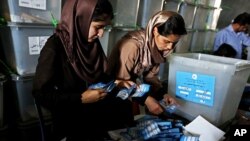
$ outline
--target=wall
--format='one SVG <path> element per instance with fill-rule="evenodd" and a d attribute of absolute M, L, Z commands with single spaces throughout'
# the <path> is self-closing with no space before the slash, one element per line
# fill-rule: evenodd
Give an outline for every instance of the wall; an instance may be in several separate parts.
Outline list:
<path fill-rule="evenodd" d="M 236 17 L 237 15 L 241 13 L 246 12 L 250 13 L 249 8 L 250 10 L 250 5 L 248 0 L 222 0 L 221 7 L 223 9 L 220 15 L 220 17 L 217 24 L 217 28 L 220 29 L 226 26 L 231 23 L 232 19 Z"/>

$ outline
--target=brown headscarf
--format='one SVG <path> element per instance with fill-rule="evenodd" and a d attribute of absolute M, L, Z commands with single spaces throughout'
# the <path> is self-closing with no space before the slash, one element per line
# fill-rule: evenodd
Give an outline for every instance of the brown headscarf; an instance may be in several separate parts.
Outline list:
<path fill-rule="evenodd" d="M 88 43 L 88 39 L 89 29 L 91 22 L 93 13 L 98 0 L 67 0 L 64 5 L 62 12 L 61 20 L 56 30 L 57 35 L 59 36 L 62 42 L 69 60 L 76 73 L 81 79 L 89 82 L 93 82 L 97 81 L 104 72 L 106 72 L 107 66 L 107 59 L 102 48 L 100 43 L 97 38 L 93 43 Z"/>
<path fill-rule="evenodd" d="M 154 40 L 153 31 L 155 26 L 158 26 L 166 22 L 169 18 L 170 17 L 178 13 L 175 12 L 169 11 L 161 11 L 157 13 L 150 19 L 146 28 L 146 32 L 142 30 L 137 32 L 134 32 L 128 36 L 138 41 L 141 47 L 140 48 L 139 54 L 140 58 L 139 59 L 139 63 L 136 67 L 135 69 L 135 73 L 141 72 L 146 69 L 146 70 L 152 66 L 153 62 L 158 64 L 161 63 L 165 62 L 166 59 L 165 58 L 162 53 L 159 52 L 157 47 L 154 42 Z M 173 51 L 171 51 L 167 54 L 169 54 Z"/>

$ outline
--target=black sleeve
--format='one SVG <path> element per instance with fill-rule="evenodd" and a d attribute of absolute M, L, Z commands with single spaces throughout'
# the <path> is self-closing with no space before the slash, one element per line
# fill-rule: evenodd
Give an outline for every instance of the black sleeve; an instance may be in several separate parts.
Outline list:
<path fill-rule="evenodd" d="M 148 97 L 150 92 L 147 92 L 149 93 L 145 93 L 142 97 L 132 97 L 132 101 L 137 103 L 143 106 L 144 104 L 145 106 L 145 102 L 147 98 Z"/>
<path fill-rule="evenodd" d="M 161 87 L 159 87 L 155 90 L 154 94 L 150 94 L 152 97 L 159 101 L 159 100 L 163 99 L 164 94 L 167 94 L 168 92 L 168 81 L 166 80 L 162 82 L 161 83 Z"/>
<path fill-rule="evenodd" d="M 157 94 L 153 94 L 149 95 L 151 96 L 157 100 L 158 101 L 162 99 L 163 99 L 163 95 L 167 93 L 165 92 L 164 88 L 162 88 L 158 89 L 155 93 Z"/>
<path fill-rule="evenodd" d="M 36 71 L 33 83 L 33 87 L 32 94 L 41 105 L 49 109 L 51 109 L 57 107 L 66 107 L 73 104 L 77 104 L 77 105 L 81 104 L 81 93 L 76 93 L 68 91 L 64 91 L 63 86 L 60 85 L 60 81 L 63 77 L 63 75 L 61 77 L 60 74 L 64 74 L 63 73 L 60 67 L 57 67 L 62 64 L 57 54 L 61 51 L 56 49 L 59 47 L 57 46 L 61 46 L 61 42 L 58 43 L 59 38 L 57 38 L 53 34 L 47 41 L 41 52 L 38 60 L 38 64 L 36 68 Z"/>

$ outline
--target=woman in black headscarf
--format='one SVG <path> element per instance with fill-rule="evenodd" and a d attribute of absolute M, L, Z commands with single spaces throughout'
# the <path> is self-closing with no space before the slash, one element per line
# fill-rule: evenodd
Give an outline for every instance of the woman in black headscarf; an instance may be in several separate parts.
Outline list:
<path fill-rule="evenodd" d="M 39 104 L 51 111 L 52 115 L 54 137 L 54 141 L 59 140 L 63 137 L 67 136 L 67 140 L 98 140 L 107 137 L 107 131 L 112 129 L 121 128 L 124 119 L 116 117 L 119 106 L 118 102 L 104 91 L 103 89 L 94 90 L 88 89 L 89 85 L 93 83 L 109 81 L 112 79 L 106 74 L 107 66 L 107 60 L 98 38 L 103 36 L 104 27 L 110 23 L 113 17 L 113 12 L 111 4 L 108 0 L 67 0 L 63 7 L 61 20 L 56 29 L 56 33 L 50 37 L 41 52 L 36 71 L 33 88 L 33 95 Z"/>

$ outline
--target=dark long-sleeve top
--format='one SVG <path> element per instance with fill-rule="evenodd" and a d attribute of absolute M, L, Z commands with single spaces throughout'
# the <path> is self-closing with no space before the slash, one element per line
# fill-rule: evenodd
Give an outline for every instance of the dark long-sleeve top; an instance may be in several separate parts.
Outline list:
<path fill-rule="evenodd" d="M 84 90 L 86 90 L 87 82 L 83 81 L 79 79 L 71 66 L 70 62 L 68 60 L 62 44 L 59 38 L 55 34 L 49 38 L 46 44 L 41 51 L 37 66 L 36 71 L 33 88 L 33 94 L 41 104 L 47 108 L 51 109 L 56 106 L 63 105 L 66 107 L 73 105 L 81 105 L 81 95 Z"/>
<path fill-rule="evenodd" d="M 121 110 L 119 106 L 121 101 L 118 99 L 108 95 L 105 99 L 95 103 L 85 104 L 81 102 L 81 94 L 86 90 L 88 86 L 88 82 L 81 80 L 76 74 L 67 58 L 66 54 L 61 41 L 58 36 L 54 35 L 49 38 L 47 42 L 41 51 L 37 66 L 36 73 L 34 80 L 33 91 L 33 95 L 40 104 L 51 111 L 55 128 L 59 129 L 60 134 L 79 134 L 75 136 L 83 136 L 83 137 L 92 135 L 98 137 L 98 130 L 101 135 L 103 131 L 109 130 L 113 128 L 120 128 L 118 124 L 123 124 L 122 118 L 119 118 L 119 114 L 126 113 L 126 111 L 119 113 L 120 109 Z"/>

